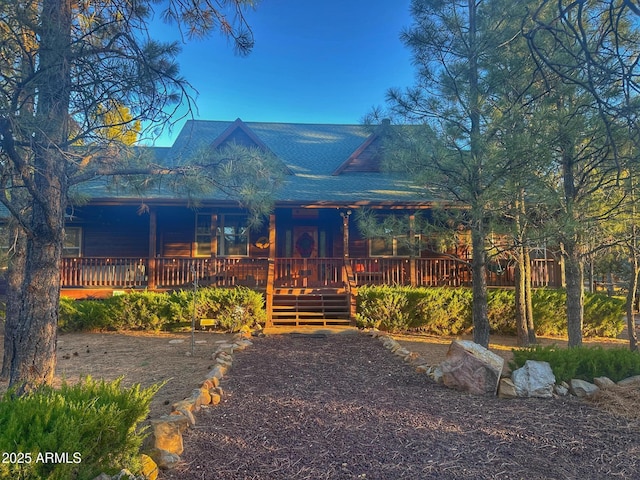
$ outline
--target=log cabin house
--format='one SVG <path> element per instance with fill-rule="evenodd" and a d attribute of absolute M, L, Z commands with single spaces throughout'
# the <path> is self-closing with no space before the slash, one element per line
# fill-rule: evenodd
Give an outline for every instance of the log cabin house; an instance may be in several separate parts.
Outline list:
<path fill-rule="evenodd" d="M 464 286 L 470 283 L 468 247 L 464 242 L 446 251 L 431 247 L 412 253 L 400 239 L 367 239 L 358 230 L 353 213 L 362 208 L 373 209 L 381 216 L 400 212 L 410 217 L 419 212 L 427 212 L 434 207 L 409 180 L 381 171 L 379 153 L 381 134 L 358 125 L 320 125 L 245 122 L 239 119 L 233 122 L 217 121 L 188 121 L 170 148 L 152 148 L 157 159 L 170 159 L 193 147 L 194 141 L 215 149 L 232 142 L 270 151 L 286 166 L 287 172 L 283 187 L 277 195 L 274 212 L 258 231 L 247 228 L 247 212 L 227 198 L 205 198 L 193 209 L 184 198 L 155 196 L 144 199 L 148 211 L 139 214 L 140 198 L 103 191 L 92 191 L 88 202 L 69 213 L 66 223 L 66 240 L 61 272 L 63 295 L 79 298 L 98 297 L 133 289 L 166 290 L 191 287 L 196 278 L 200 285 L 228 287 L 242 285 L 265 292 L 269 323 L 274 324 L 349 324 L 354 319 L 355 293 L 358 286 L 373 284 L 428 286 Z M 533 257 L 534 286 L 554 286 L 559 281 L 556 263 L 545 254 Z M 513 268 L 508 264 L 488 271 L 488 286 L 513 286 Z"/>

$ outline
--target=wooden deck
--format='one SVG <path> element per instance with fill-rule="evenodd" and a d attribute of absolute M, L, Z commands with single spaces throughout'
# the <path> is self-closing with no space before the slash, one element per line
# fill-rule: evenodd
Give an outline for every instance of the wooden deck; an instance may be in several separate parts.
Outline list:
<path fill-rule="evenodd" d="M 193 288 L 195 281 L 200 286 L 232 287 L 243 286 L 261 291 L 265 293 L 268 326 L 335 325 L 352 325 L 354 321 L 357 289 L 365 285 L 409 285 L 419 287 L 447 286 L 454 287 L 471 286 L 471 269 L 467 262 L 450 258 L 318 258 L 312 259 L 290 258 L 263 259 L 241 258 L 116 258 L 80 257 L 63 259 L 61 275 L 63 295 L 74 298 L 103 298 L 121 293 L 144 290 L 163 291 Z M 558 286 L 560 277 L 557 266 L 554 261 L 537 259 L 532 262 L 533 287 Z M 487 271 L 487 285 L 493 287 L 510 287 L 514 285 L 513 267 L 500 267 Z"/>
<path fill-rule="evenodd" d="M 269 281 L 269 267 L 273 267 L 273 288 L 346 288 L 348 281 L 346 266 L 351 271 L 356 287 L 367 285 L 410 285 L 418 287 L 443 286 L 471 286 L 471 270 L 468 262 L 451 258 L 321 258 L 305 259 L 297 258 L 255 259 L 242 257 L 236 258 L 203 258 L 167 257 L 147 259 L 143 258 L 113 258 L 79 257 L 63 259 L 61 274 L 62 287 L 67 294 L 73 291 L 127 290 L 136 289 L 165 290 L 191 287 L 196 280 L 201 285 L 224 287 L 243 286 L 258 289 L 266 289 Z M 533 288 L 559 286 L 560 280 L 557 264 L 552 259 L 537 259 L 532 261 Z M 487 285 L 495 287 L 510 287 L 514 285 L 514 267 L 510 265 L 502 266 L 487 269 Z"/>

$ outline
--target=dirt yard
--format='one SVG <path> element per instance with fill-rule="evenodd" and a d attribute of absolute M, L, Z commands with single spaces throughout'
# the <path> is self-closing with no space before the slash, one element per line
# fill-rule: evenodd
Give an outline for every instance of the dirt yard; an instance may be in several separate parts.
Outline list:
<path fill-rule="evenodd" d="M 123 376 L 123 386 L 138 383 L 146 387 L 157 383 L 166 382 L 154 398 L 151 407 L 151 416 L 155 417 L 170 412 L 170 404 L 189 396 L 191 392 L 206 376 L 213 364 L 211 356 L 215 348 L 215 342 L 230 338 L 230 335 L 201 332 L 196 333 L 194 355 L 191 354 L 191 334 L 150 334 L 134 332 L 130 333 L 83 333 L 61 334 L 58 338 L 58 360 L 56 372 L 56 384 L 64 380 L 71 384 L 88 375 L 96 379 L 113 380 Z M 2 354 L 4 337 L 0 335 L 0 359 Z M 0 382 L 0 392 L 6 390 L 7 382 Z"/>

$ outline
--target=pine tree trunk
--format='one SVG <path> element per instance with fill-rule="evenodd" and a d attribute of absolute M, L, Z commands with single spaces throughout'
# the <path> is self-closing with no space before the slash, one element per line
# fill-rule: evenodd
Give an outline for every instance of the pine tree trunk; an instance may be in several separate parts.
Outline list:
<path fill-rule="evenodd" d="M 32 178 L 27 187 L 31 196 L 29 220 L 25 226 L 26 244 L 22 278 L 18 288 L 9 289 L 7 297 L 7 312 L 13 317 L 7 320 L 12 326 L 9 339 L 11 346 L 10 385 L 18 387 L 18 392 L 25 392 L 52 382 L 56 363 L 56 334 L 60 293 L 60 264 L 64 235 L 64 215 L 68 190 L 65 151 L 69 136 L 69 115 L 71 74 L 70 69 L 71 21 L 72 17 L 70 0 L 43 0 L 40 31 L 38 98 L 32 147 L 33 151 Z"/>
<path fill-rule="evenodd" d="M 527 324 L 528 342 L 529 345 L 535 345 L 537 342 L 533 313 L 533 302 L 532 297 L 533 293 L 532 284 L 532 277 L 531 258 L 529 249 L 525 248 L 523 253 L 524 255 L 524 260 L 523 264 L 524 268 L 524 279 L 526 315 Z"/>
<path fill-rule="evenodd" d="M 583 316 L 584 278 L 584 270 L 582 258 L 580 256 L 577 245 L 573 243 L 565 243 L 565 249 L 566 253 L 565 258 L 566 283 L 567 297 L 566 305 L 567 311 L 568 347 L 577 347 L 582 345 Z"/>
<path fill-rule="evenodd" d="M 529 342 L 529 336 L 527 318 L 527 308 L 526 287 L 525 283 L 526 275 L 526 269 L 524 263 L 524 246 L 520 245 L 517 249 L 516 259 L 515 280 L 515 300 L 516 320 L 517 342 L 518 346 L 526 346 Z"/>
<path fill-rule="evenodd" d="M 24 263 L 26 256 L 26 239 L 23 232 L 17 228 L 16 223 L 11 223 L 9 229 L 9 236 L 11 245 L 10 254 L 7 272 L 7 296 L 14 292 L 20 292 L 24 277 Z M 18 299 L 8 299 L 6 307 L 6 315 L 4 343 L 2 369 L 0 373 L 0 379 L 4 380 L 8 380 L 10 376 L 10 371 L 15 349 L 14 344 L 18 329 L 20 315 L 19 310 L 21 303 Z"/>
<path fill-rule="evenodd" d="M 489 344 L 490 327 L 488 319 L 487 293 L 486 272 L 486 258 L 484 228 L 482 219 L 476 221 L 476 228 L 473 228 L 471 233 L 473 254 L 472 265 L 472 290 L 473 304 L 472 308 L 473 328 L 473 341 L 487 348 Z"/>
<path fill-rule="evenodd" d="M 8 310 L 14 317 L 7 321 L 13 325 L 9 334 L 12 352 L 10 372 L 10 386 L 18 386 L 22 392 L 30 391 L 44 384 L 49 384 L 53 381 L 56 359 L 56 333 L 60 292 L 60 269 L 61 246 L 49 240 L 48 236 L 42 235 L 28 243 L 24 267 L 24 272 L 21 288 L 8 291 Z"/>
<path fill-rule="evenodd" d="M 638 345 L 634 314 L 638 284 L 638 277 L 640 274 L 640 268 L 637 255 L 632 255 L 631 263 L 632 265 L 632 271 L 626 301 L 627 325 L 629 341 L 629 347 L 631 351 L 638 351 Z"/>

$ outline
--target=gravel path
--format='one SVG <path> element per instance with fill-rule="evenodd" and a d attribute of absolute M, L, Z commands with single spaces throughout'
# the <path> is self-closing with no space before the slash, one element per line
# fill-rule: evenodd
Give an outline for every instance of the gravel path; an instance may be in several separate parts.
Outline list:
<path fill-rule="evenodd" d="M 583 479 L 640 478 L 640 440 L 639 425 L 597 410 L 575 399 L 530 400 L 507 400 L 471 396 L 436 385 L 384 349 L 379 342 L 363 335 L 336 335 L 322 336 L 278 335 L 254 340 L 254 346 L 236 354 L 233 368 L 221 385 L 226 391 L 222 404 L 197 413 L 197 426 L 185 433 L 184 465 L 162 475 L 162 479 L 258 479 L 269 480 L 288 479 L 474 479 Z"/>

